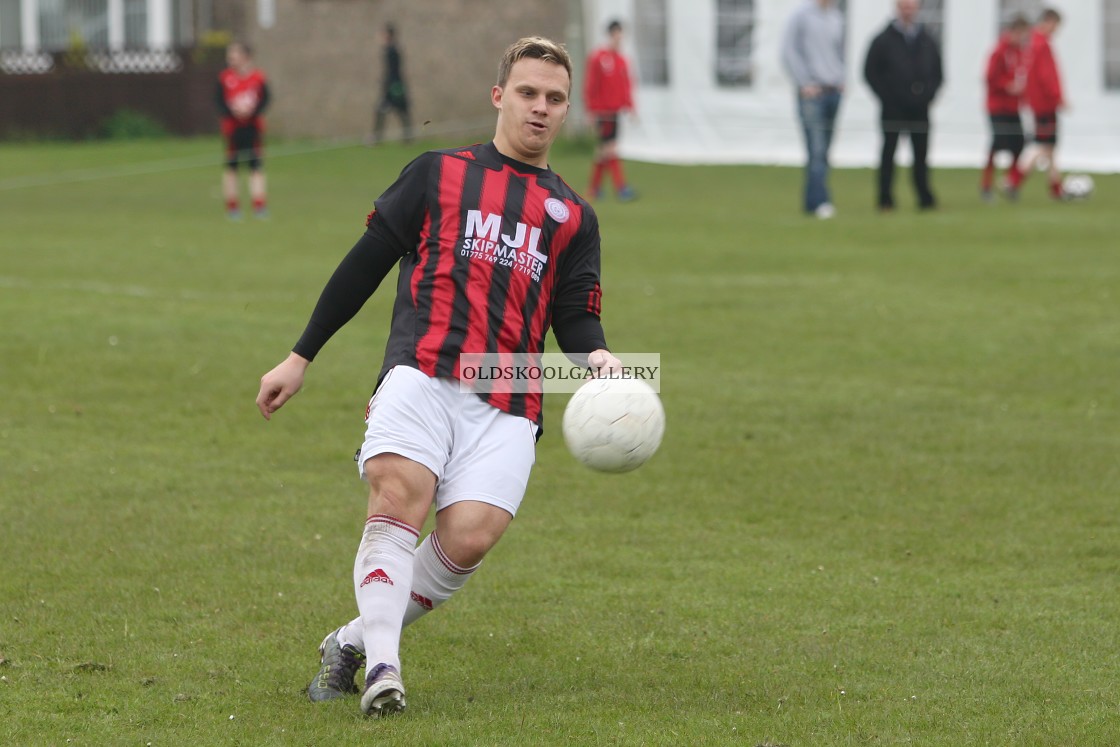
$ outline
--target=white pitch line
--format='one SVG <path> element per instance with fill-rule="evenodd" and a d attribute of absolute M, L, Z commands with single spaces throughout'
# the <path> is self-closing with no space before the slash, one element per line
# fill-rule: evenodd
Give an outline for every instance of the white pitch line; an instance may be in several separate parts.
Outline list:
<path fill-rule="evenodd" d="M 217 166 L 224 163 L 224 158 L 219 152 L 206 154 L 128 164 L 111 168 L 82 169 L 58 173 L 33 174 L 0 180 L 0 191 L 77 183 L 132 176 L 166 173 L 174 171 Z M 289 157 L 352 148 L 362 147 L 363 142 L 349 139 L 309 145 L 294 145 L 270 147 L 265 153 L 268 159 Z M 465 132 L 476 132 L 481 130 L 481 125 L 466 123 L 450 123 L 440 128 L 430 128 L 423 131 L 424 137 L 438 137 Z"/>
<path fill-rule="evenodd" d="M 125 298 L 151 299 L 161 301 L 213 301 L 229 303 L 262 302 L 297 303 L 304 298 L 311 304 L 314 300 L 310 295 L 296 293 L 219 293 L 189 289 L 160 289 L 134 284 L 115 284 L 93 281 L 51 281 L 43 282 L 15 276 L 0 276 L 0 289 L 85 293 Z M 666 278 L 626 279 L 615 282 L 615 287 L 630 289 L 647 289 L 655 294 L 657 288 L 695 286 L 731 288 L 750 287 L 809 287 L 838 284 L 845 281 L 838 275 L 811 276 L 759 275 L 742 274 L 730 275 L 681 274 Z"/>
<path fill-rule="evenodd" d="M 846 281 L 841 275 L 810 275 L 802 276 L 751 274 L 695 274 L 683 273 L 665 277 L 655 276 L 624 278 L 610 283 L 614 287 L 655 289 L 659 286 L 675 287 L 680 286 L 726 287 L 730 288 L 747 287 L 809 287 L 838 284 Z"/>
<path fill-rule="evenodd" d="M 274 293 L 270 294 L 248 293 L 219 293 L 186 289 L 157 289 L 139 285 L 116 285 L 107 283 L 87 281 L 73 282 L 62 281 L 39 282 L 24 278 L 8 276 L 0 276 L 0 289 L 36 291 L 55 291 L 71 293 L 84 293 L 125 298 L 153 299 L 159 301 L 214 301 L 231 303 L 260 302 L 278 302 L 289 303 L 298 302 L 302 295 L 294 293 Z M 309 303 L 314 300 L 308 295 Z"/>

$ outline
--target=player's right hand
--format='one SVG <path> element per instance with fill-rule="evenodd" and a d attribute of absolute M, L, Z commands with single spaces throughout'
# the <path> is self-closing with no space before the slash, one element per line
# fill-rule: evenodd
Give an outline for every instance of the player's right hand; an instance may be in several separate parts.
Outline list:
<path fill-rule="evenodd" d="M 255 97 L 248 98 L 238 97 L 230 105 L 231 112 L 236 119 L 244 121 L 250 120 L 256 107 Z"/>
<path fill-rule="evenodd" d="M 609 377 L 622 371 L 623 366 L 621 361 L 608 350 L 604 349 L 598 349 L 588 354 L 588 366 L 596 377 Z"/>
<path fill-rule="evenodd" d="M 287 358 L 261 378 L 260 389 L 256 400 L 256 404 L 263 417 L 267 420 L 294 395 L 301 389 L 305 373 L 310 361 L 292 352 Z"/>

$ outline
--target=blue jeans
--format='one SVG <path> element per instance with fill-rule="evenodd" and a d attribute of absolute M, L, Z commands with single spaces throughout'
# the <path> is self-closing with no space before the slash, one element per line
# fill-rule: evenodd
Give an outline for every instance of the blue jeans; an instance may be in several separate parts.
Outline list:
<path fill-rule="evenodd" d="M 836 120 L 841 100 L 841 92 L 834 90 L 828 90 L 812 98 L 798 97 L 798 111 L 804 132 L 808 157 L 804 197 L 804 209 L 808 212 L 813 212 L 822 204 L 831 202 L 827 185 L 827 180 L 829 167 L 828 154 L 834 132 Z"/>

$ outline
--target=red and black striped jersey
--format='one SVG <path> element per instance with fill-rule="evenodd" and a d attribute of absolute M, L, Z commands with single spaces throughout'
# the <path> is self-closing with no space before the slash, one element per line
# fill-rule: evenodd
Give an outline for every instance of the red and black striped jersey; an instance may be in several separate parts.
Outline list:
<path fill-rule="evenodd" d="M 393 317 L 381 377 L 395 365 L 410 365 L 433 377 L 460 378 L 460 353 L 538 353 L 544 350 L 546 333 L 553 320 L 576 311 L 600 316 L 600 231 L 593 208 L 552 171 L 531 166 L 502 155 L 491 142 L 465 148 L 426 152 L 408 165 L 390 188 L 375 203 L 375 213 L 402 246 L 415 248 L 402 258 Z M 541 394 L 492 394 L 480 395 L 496 408 L 541 423 Z"/>
<path fill-rule="evenodd" d="M 270 94 L 264 73 L 258 68 L 254 68 L 244 74 L 232 68 L 226 68 L 219 73 L 217 86 L 216 101 L 221 117 L 221 129 L 224 136 L 229 137 L 235 129 L 241 126 L 249 126 L 264 131 L 263 113 L 269 104 Z"/>

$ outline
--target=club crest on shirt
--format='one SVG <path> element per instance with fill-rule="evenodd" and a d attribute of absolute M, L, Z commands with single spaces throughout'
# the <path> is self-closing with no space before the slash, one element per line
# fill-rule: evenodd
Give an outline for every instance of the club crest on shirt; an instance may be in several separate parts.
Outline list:
<path fill-rule="evenodd" d="M 479 210 L 468 210 L 465 223 L 464 237 L 461 244 L 460 255 L 475 260 L 488 262 L 498 266 L 509 267 L 539 282 L 549 257 L 538 250 L 543 229 L 520 222 L 516 223 L 513 235 L 501 233 L 502 219 L 501 214 L 483 213 Z"/>
<path fill-rule="evenodd" d="M 544 205 L 546 212 L 557 222 L 561 224 L 567 222 L 570 216 L 570 210 L 564 202 L 556 198 L 549 197 L 545 200 Z"/>

